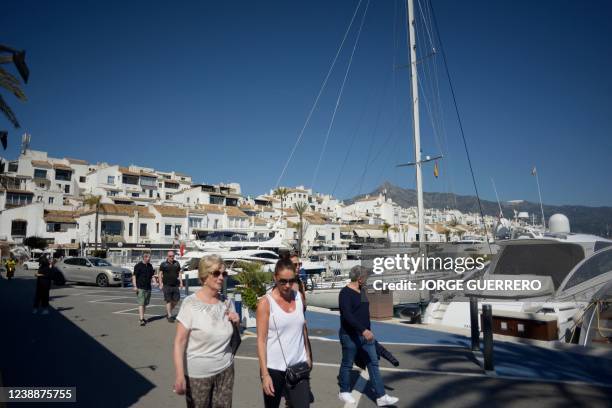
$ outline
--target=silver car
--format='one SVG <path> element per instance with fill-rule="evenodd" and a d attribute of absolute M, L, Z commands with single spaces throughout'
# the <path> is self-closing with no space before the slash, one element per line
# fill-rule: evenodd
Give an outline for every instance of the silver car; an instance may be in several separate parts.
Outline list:
<path fill-rule="evenodd" d="M 120 267 L 114 266 L 105 259 L 94 257 L 70 257 L 62 260 L 55 265 L 62 274 L 65 280 L 80 283 L 94 283 L 98 286 L 103 287 L 114 285 L 122 285 L 126 286 L 131 283 L 132 273 L 128 269 Z"/>

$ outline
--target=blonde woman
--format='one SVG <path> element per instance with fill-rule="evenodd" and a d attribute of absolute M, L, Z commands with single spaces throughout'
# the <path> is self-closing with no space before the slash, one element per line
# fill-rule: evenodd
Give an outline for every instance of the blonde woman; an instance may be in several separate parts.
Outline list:
<path fill-rule="evenodd" d="M 174 362 L 176 375 L 174 390 L 177 394 L 185 394 L 188 407 L 231 408 L 234 377 L 233 355 L 230 343 L 233 332 L 232 324 L 238 324 L 239 318 L 231 301 L 224 299 L 220 293 L 227 275 L 223 261 L 219 256 L 213 255 L 201 258 L 197 272 L 203 288 L 184 299 L 177 317 L 178 322 L 174 346 Z"/>

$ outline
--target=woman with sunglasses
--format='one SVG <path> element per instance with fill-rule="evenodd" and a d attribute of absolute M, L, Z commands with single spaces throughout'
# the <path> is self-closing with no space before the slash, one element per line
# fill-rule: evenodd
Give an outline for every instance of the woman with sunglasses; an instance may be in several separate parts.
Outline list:
<path fill-rule="evenodd" d="M 198 276 L 202 285 L 201 289 L 184 299 L 177 317 L 178 322 L 174 346 L 174 362 L 176 375 L 174 390 L 177 394 L 185 394 L 188 407 L 230 408 L 232 404 L 232 397 L 234 377 L 233 355 L 230 343 L 233 332 L 232 324 L 238 324 L 239 318 L 231 301 L 224 299 L 220 292 L 227 274 L 223 261 L 219 256 L 211 255 L 201 259 L 198 268 Z"/>
<path fill-rule="evenodd" d="M 311 399 L 309 379 L 305 378 L 296 384 L 291 384 L 287 381 L 286 374 L 287 368 L 305 363 L 312 368 L 312 361 L 305 323 L 302 295 L 292 288 L 296 281 L 296 273 L 292 262 L 287 259 L 282 259 L 277 262 L 274 273 L 275 286 L 270 292 L 260 299 L 257 308 L 257 345 L 265 408 L 279 408 L 281 398 L 284 394 L 293 408 L 309 407 Z"/>

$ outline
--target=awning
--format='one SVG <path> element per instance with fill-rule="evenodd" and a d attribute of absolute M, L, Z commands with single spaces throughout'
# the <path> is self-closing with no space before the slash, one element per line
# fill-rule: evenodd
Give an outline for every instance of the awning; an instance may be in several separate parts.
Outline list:
<path fill-rule="evenodd" d="M 377 239 L 386 239 L 387 237 L 385 233 L 381 230 L 375 229 L 368 229 L 367 232 L 370 238 Z"/>
<path fill-rule="evenodd" d="M 356 229 L 352 231 L 354 232 L 354 233 L 357 237 L 364 238 L 368 238 L 369 236 L 367 232 L 367 230 Z"/>

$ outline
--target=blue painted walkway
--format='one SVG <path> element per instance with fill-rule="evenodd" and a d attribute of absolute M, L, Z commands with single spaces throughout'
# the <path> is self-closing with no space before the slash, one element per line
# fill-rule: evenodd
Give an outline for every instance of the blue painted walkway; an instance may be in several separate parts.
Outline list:
<path fill-rule="evenodd" d="M 497 375 L 515 377 L 553 380 L 580 381 L 610 384 L 612 377 L 612 360 L 543 348 L 529 345 L 500 341 L 495 341 L 494 348 L 495 371 Z M 465 336 L 430 330 L 413 326 L 404 326 L 381 322 L 372 322 L 372 329 L 378 339 L 383 343 L 394 343 L 436 345 L 452 345 L 464 347 L 469 347 L 471 343 L 469 338 Z M 306 316 L 311 332 L 321 328 L 323 333 L 330 333 L 319 336 L 338 340 L 339 316 L 328 314 L 308 311 Z"/>

